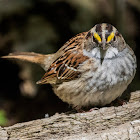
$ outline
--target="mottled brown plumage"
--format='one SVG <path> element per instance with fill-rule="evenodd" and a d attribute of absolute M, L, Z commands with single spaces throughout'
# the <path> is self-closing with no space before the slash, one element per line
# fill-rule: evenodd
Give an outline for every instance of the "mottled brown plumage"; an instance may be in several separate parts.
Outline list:
<path fill-rule="evenodd" d="M 38 84 L 53 83 L 60 83 L 64 81 L 71 80 L 76 78 L 80 75 L 80 71 L 78 71 L 78 69 L 79 65 L 83 63 L 84 61 L 88 59 L 88 57 L 83 55 L 83 53 L 81 49 L 83 49 L 82 46 L 82 40 L 84 40 L 87 33 L 83 33 L 79 34 L 75 37 L 71 39 L 67 42 L 66 43 L 63 48 L 59 50 L 65 52 L 55 60 L 50 66 L 46 73 L 43 77 L 39 82 L 37 82 Z"/>

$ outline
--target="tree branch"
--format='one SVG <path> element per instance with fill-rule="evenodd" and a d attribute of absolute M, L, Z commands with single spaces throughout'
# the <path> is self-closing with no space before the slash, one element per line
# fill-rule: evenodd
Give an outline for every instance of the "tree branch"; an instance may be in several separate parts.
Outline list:
<path fill-rule="evenodd" d="M 56 114 L 53 116 L 49 118 L 41 119 L 28 122 L 24 123 L 20 123 L 9 127 L 0 128 L 0 134 L 1 138 L 5 139 L 14 140 L 21 139 L 19 140 L 28 139 L 63 139 L 76 139 L 76 140 L 81 138 L 90 139 L 110 139 L 140 139 L 140 91 L 135 91 L 137 92 L 132 92 L 131 95 L 130 99 L 128 103 L 122 106 L 114 107 L 115 106 L 109 107 L 104 107 L 98 110 L 95 110 L 91 112 L 85 113 L 67 114 L 69 113 Z"/>

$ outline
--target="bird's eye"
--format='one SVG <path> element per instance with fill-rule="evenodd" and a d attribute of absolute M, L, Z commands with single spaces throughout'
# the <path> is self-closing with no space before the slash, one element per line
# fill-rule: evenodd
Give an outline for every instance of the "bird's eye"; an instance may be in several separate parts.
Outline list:
<path fill-rule="evenodd" d="M 108 44 L 112 44 L 112 41 L 111 41 L 109 42 L 108 43 Z"/>
<path fill-rule="evenodd" d="M 114 35 L 113 41 L 117 40 L 116 39 L 116 37 Z"/>
<path fill-rule="evenodd" d="M 98 43 L 97 39 L 93 36 L 93 42 Z"/>

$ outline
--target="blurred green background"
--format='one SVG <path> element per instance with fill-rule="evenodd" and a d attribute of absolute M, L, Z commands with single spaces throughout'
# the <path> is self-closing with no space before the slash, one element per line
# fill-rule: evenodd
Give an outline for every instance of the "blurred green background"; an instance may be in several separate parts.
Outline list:
<path fill-rule="evenodd" d="M 0 56 L 6 55 L 11 52 L 16 51 L 27 51 L 40 53 L 44 54 L 53 53 L 57 51 L 62 45 L 72 37 L 77 34 L 81 32 L 87 31 L 91 28 L 96 24 L 106 22 L 111 24 L 115 26 L 122 34 L 126 41 L 133 49 L 137 57 L 138 65 L 137 73 L 132 83 L 129 87 L 127 92 L 135 91 L 140 89 L 140 54 L 139 56 L 140 48 L 140 41 L 139 37 L 140 31 L 140 0 L 0 0 Z M 50 85 L 44 85 L 40 86 L 35 84 L 43 75 L 45 73 L 43 69 L 36 65 L 24 62 L 16 61 L 12 61 L 0 59 L 0 125 L 4 126 L 8 126 L 14 124 L 18 122 L 22 122 L 40 118 L 44 118 L 46 113 L 50 116 L 58 112 L 64 112 L 71 109 L 68 105 L 56 97 L 52 90 Z"/>

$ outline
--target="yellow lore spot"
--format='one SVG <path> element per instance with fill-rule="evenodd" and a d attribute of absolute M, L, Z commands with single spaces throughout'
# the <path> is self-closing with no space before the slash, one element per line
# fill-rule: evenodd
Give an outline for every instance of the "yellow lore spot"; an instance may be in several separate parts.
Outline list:
<path fill-rule="evenodd" d="M 113 32 L 108 36 L 107 41 L 107 43 L 111 41 L 114 37 L 114 33 Z"/>
<path fill-rule="evenodd" d="M 96 33 L 94 33 L 94 37 L 99 41 L 97 42 L 101 42 L 101 40 L 100 36 Z"/>

